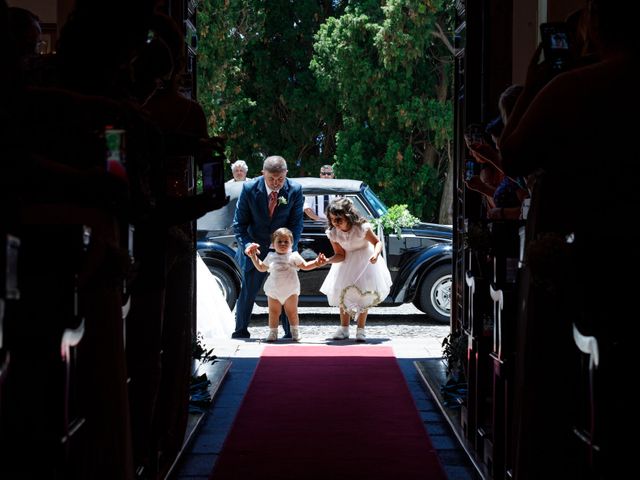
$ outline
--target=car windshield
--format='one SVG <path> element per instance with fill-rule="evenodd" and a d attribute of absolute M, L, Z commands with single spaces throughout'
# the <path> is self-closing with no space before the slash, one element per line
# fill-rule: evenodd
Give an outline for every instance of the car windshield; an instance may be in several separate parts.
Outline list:
<path fill-rule="evenodd" d="M 388 210 L 386 206 L 368 186 L 363 190 L 364 195 L 368 201 L 377 213 L 379 217 L 386 214 Z"/>
<path fill-rule="evenodd" d="M 230 199 L 229 203 L 221 208 L 207 213 L 197 221 L 197 226 L 198 230 L 206 230 L 211 231 L 228 229 L 232 224 L 238 197 L 242 188 L 243 182 L 234 182 L 225 184 L 225 190 Z"/>

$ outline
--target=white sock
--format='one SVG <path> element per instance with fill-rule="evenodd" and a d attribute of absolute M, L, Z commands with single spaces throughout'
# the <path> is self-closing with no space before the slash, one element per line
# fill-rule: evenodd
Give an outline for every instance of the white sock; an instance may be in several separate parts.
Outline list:
<path fill-rule="evenodd" d="M 276 333 L 277 334 L 278 329 L 277 327 L 273 328 L 269 327 L 271 328 L 269 328 L 270 332 Z"/>
<path fill-rule="evenodd" d="M 340 327 L 345 334 L 348 334 L 349 332 L 349 326 L 342 326 Z"/>

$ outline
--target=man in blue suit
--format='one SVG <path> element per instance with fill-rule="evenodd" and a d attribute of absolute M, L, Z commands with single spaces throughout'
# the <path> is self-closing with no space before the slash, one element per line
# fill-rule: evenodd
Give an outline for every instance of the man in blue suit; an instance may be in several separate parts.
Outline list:
<path fill-rule="evenodd" d="M 253 244 L 259 244 L 259 258 L 264 259 L 268 253 L 272 232 L 281 227 L 285 227 L 292 231 L 294 237 L 293 251 L 297 251 L 297 246 L 303 227 L 303 209 L 304 199 L 301 185 L 286 178 L 288 165 L 282 156 L 269 156 L 263 163 L 262 176 L 244 184 L 237 202 L 233 225 L 235 235 L 238 242 L 236 258 L 244 273 L 240 292 L 236 306 L 236 328 L 231 338 L 251 338 L 248 328 L 255 299 L 267 273 L 257 271 L 251 261 L 245 261 L 246 250 Z M 280 316 L 285 333 L 284 338 L 290 338 L 289 322 L 283 310 Z"/>

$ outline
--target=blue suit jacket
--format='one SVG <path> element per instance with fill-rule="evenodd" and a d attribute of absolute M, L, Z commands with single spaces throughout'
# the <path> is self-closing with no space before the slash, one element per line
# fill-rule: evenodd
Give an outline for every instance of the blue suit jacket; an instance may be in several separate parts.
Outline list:
<path fill-rule="evenodd" d="M 245 261 L 246 257 L 244 251 L 247 244 L 254 242 L 260 245 L 260 258 L 264 258 L 268 252 L 272 232 L 281 227 L 285 227 L 292 231 L 294 237 L 293 251 L 297 251 L 297 246 L 303 227 L 303 211 L 304 199 L 301 185 L 287 178 L 278 195 L 286 199 L 287 203 L 277 205 L 272 218 L 269 217 L 267 191 L 264 178 L 261 176 L 244 184 L 237 203 L 233 224 L 234 233 L 238 242 L 238 249 L 236 253 L 236 259 L 245 271 L 255 268 L 251 261 Z"/>

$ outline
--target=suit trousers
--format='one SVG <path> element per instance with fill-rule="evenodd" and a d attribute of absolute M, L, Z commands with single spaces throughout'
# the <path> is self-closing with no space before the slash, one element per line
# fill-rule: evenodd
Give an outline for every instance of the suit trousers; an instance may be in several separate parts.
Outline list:
<path fill-rule="evenodd" d="M 265 279 L 267 274 L 266 272 L 260 272 L 254 268 L 250 268 L 244 271 L 242 285 L 236 305 L 236 331 L 238 332 L 248 328 L 250 321 L 253 307 L 257 294 Z M 280 317 L 280 321 L 283 327 L 284 332 L 286 336 L 290 336 L 290 327 L 288 319 L 283 308 Z"/>

